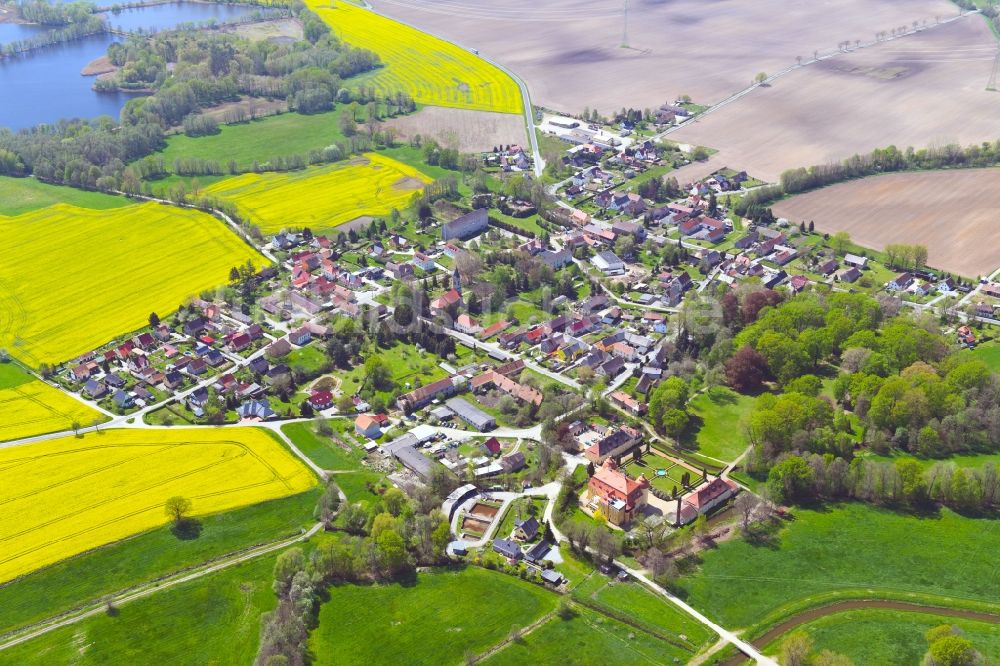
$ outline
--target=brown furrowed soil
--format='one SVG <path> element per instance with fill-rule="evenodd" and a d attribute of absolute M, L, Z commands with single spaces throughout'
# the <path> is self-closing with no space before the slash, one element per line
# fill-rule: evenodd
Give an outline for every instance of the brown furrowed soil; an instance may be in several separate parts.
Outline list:
<path fill-rule="evenodd" d="M 995 118 L 1000 117 L 1000 93 L 986 90 L 998 45 L 983 18 L 973 14 L 946 25 L 804 66 L 671 134 L 670 140 L 718 148 L 718 158 L 734 168 L 745 169 L 757 177 L 774 181 L 786 169 L 836 161 L 894 143 L 898 148 L 939 146 L 951 143 L 967 144 L 996 140 L 1000 134 Z"/>
<path fill-rule="evenodd" d="M 527 140 L 524 118 L 518 114 L 496 113 L 463 109 L 427 106 L 412 114 L 384 121 L 384 126 L 395 129 L 399 140 L 407 141 L 417 134 L 424 138 L 432 138 L 443 146 L 465 152 L 487 151 L 500 144 L 518 144 L 523 146 Z"/>
<path fill-rule="evenodd" d="M 758 71 L 772 73 L 795 63 L 796 56 L 812 57 L 814 51 L 831 52 L 843 40 L 873 40 L 875 32 L 958 14 L 957 6 L 945 0 L 828 0 L 821 2 L 774 0 L 669 0 L 631 0 L 628 11 L 627 48 L 623 48 L 623 1 L 606 0 L 498 0 L 486 4 L 477 0 L 373 0 L 376 10 L 484 54 L 508 67 L 528 83 L 534 104 L 569 113 L 578 113 L 588 106 L 606 114 L 625 106 L 640 108 L 657 106 L 686 93 L 700 104 L 714 103 L 749 84 Z"/>
<path fill-rule="evenodd" d="M 969 277 L 987 274 L 1000 267 L 1000 168 L 888 174 L 842 183 L 790 198 L 773 206 L 774 214 L 796 223 L 814 221 L 818 230 L 825 232 L 847 231 L 857 244 L 882 250 L 889 243 L 923 244 L 929 249 L 928 265 Z"/>

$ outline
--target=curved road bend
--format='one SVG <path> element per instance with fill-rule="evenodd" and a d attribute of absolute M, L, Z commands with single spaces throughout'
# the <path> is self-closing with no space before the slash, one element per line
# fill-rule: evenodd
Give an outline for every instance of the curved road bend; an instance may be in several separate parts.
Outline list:
<path fill-rule="evenodd" d="M 378 11 L 368 0 L 361 0 L 363 7 L 374 13 L 423 33 L 431 35 L 443 41 L 451 43 L 476 55 L 481 59 L 507 74 L 519 87 L 521 94 L 525 127 L 530 145 L 533 161 L 533 168 L 536 178 L 541 178 L 545 164 L 538 145 L 533 116 L 533 110 L 527 85 L 519 76 L 502 64 L 482 54 L 479 50 L 468 47 L 430 32 L 425 29 L 399 19 L 387 16 Z"/>

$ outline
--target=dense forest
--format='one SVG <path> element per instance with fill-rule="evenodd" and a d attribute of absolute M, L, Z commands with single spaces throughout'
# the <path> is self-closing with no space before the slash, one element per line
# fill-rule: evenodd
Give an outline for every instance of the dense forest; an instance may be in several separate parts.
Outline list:
<path fill-rule="evenodd" d="M 927 469 L 909 455 L 890 462 L 857 455 L 860 450 L 882 455 L 910 454 L 927 459 L 942 459 L 955 454 L 1000 452 L 1000 375 L 993 374 L 982 361 L 956 351 L 933 317 L 902 312 L 894 298 L 877 301 L 863 294 L 809 293 L 781 302 L 774 296 L 763 308 L 747 317 L 747 293 L 741 299 L 732 294 L 723 299 L 723 311 L 734 329 L 731 357 L 724 363 L 729 384 L 744 391 L 762 391 L 767 381 L 782 388 L 781 394 L 761 393 L 747 425 L 747 435 L 753 446 L 749 468 L 768 477 L 768 488 L 778 501 L 799 501 L 815 497 L 855 497 L 863 500 L 919 504 L 933 499 L 966 510 L 994 507 L 1000 496 L 997 469 L 991 462 L 972 470 L 941 463 Z"/>
<path fill-rule="evenodd" d="M 337 103 L 367 102 L 374 92 L 344 88 L 344 80 L 380 66 L 376 54 L 340 43 L 315 15 L 298 2 L 291 9 L 304 23 L 307 40 L 289 44 L 247 40 L 231 34 L 181 29 L 149 36 L 136 36 L 110 46 L 107 55 L 120 69 L 113 81 L 101 85 L 155 90 L 153 94 L 128 101 L 118 120 L 106 116 L 91 120 L 66 120 L 17 132 L 0 128 L 0 175 L 35 175 L 49 181 L 81 187 L 120 190 L 127 164 L 163 148 L 165 132 L 171 127 L 184 127 L 194 134 L 214 132 L 213 124 L 195 119 L 200 111 L 244 96 L 286 99 L 292 109 L 304 114 L 328 111 Z M 399 100 L 400 104 L 412 106 L 412 100 Z"/>

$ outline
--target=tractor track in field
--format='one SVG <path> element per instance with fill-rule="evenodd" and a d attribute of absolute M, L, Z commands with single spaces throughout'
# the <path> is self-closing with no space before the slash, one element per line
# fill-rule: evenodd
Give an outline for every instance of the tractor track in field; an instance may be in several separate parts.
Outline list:
<path fill-rule="evenodd" d="M 821 618 L 853 610 L 894 610 L 906 612 L 929 614 L 1000 624 L 1000 615 L 988 612 L 881 599 L 855 599 L 823 605 L 799 613 L 773 627 L 758 638 L 752 640 L 751 644 L 759 649 L 763 649 L 778 638 L 803 625 Z M 721 662 L 721 666 L 738 666 L 746 662 L 747 656 L 738 655 Z"/>

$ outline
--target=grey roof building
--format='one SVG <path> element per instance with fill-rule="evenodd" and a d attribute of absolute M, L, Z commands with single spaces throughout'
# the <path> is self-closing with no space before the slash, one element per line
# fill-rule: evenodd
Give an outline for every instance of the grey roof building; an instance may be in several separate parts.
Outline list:
<path fill-rule="evenodd" d="M 450 222 L 443 224 L 441 228 L 442 236 L 442 240 L 446 241 L 457 238 L 462 239 L 468 238 L 477 234 L 485 230 L 488 226 L 488 211 L 484 208 L 480 208 L 472 211 Z"/>
<path fill-rule="evenodd" d="M 474 484 L 465 484 L 451 492 L 445 500 L 442 507 L 443 511 L 448 517 L 449 521 L 453 519 L 456 508 L 477 494 L 478 490 Z"/>
<path fill-rule="evenodd" d="M 493 550 L 507 558 L 517 560 L 521 559 L 522 553 L 520 546 L 517 542 L 506 539 L 495 539 L 493 543 Z"/>
<path fill-rule="evenodd" d="M 415 435 L 408 433 L 382 446 L 383 450 L 396 458 L 399 462 L 425 480 L 429 480 L 435 466 L 443 468 L 440 464 L 429 459 L 415 448 L 421 442 Z"/>
<path fill-rule="evenodd" d="M 446 406 L 450 409 L 460 418 L 467 423 L 481 432 L 485 432 L 496 428 L 496 423 L 494 418 L 488 414 L 477 408 L 462 398 L 451 398 L 446 402 Z"/>

